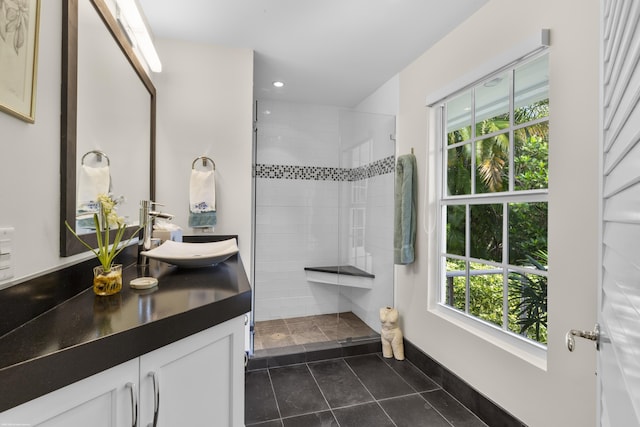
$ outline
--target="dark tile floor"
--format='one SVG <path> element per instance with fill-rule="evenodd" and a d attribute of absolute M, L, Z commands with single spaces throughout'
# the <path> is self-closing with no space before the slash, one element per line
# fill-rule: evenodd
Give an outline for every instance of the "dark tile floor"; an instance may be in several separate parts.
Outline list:
<path fill-rule="evenodd" d="M 339 313 L 271 320 L 255 322 L 254 351 L 331 341 L 340 341 L 348 339 L 379 336 L 368 326 L 352 312 Z"/>
<path fill-rule="evenodd" d="M 399 361 L 384 358 L 377 353 L 252 371 L 248 371 L 245 376 L 245 425 L 256 427 L 312 427 L 316 426 L 359 427 L 415 427 L 426 426 L 481 427 L 486 425 L 407 360 Z"/>

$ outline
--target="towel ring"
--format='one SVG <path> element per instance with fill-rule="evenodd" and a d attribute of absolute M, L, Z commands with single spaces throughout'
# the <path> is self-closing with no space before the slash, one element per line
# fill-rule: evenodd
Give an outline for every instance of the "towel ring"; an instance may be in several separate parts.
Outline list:
<path fill-rule="evenodd" d="M 192 163 L 192 169 L 195 169 L 196 164 L 198 160 L 202 160 L 202 165 L 203 167 L 207 167 L 207 162 L 211 162 L 213 172 L 216 168 L 215 162 L 210 158 L 205 156 L 200 156 L 195 159 Z"/>
<path fill-rule="evenodd" d="M 106 159 L 107 165 L 108 166 L 110 166 L 110 162 L 109 158 L 103 151 L 97 150 L 93 150 L 84 154 L 82 158 L 81 159 L 81 164 L 84 165 L 85 158 L 89 155 L 92 154 L 96 155 L 98 163 L 102 162 L 103 158 Z"/>

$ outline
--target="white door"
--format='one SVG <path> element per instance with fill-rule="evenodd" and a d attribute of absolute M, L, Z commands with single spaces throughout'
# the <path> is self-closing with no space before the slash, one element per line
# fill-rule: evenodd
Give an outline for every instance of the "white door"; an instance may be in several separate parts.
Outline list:
<path fill-rule="evenodd" d="M 104 371 L 1 413 L 0 414 L 0 426 L 74 427 L 126 427 L 137 426 L 138 405 L 137 400 L 138 360 L 135 359 Z"/>
<path fill-rule="evenodd" d="M 226 322 L 173 343 L 140 357 L 140 426 L 169 427 L 183 426 L 196 427 L 222 426 L 239 427 L 244 426 L 244 316 L 239 316 Z"/>
<path fill-rule="evenodd" d="M 640 426 L 640 108 L 639 104 L 640 94 L 640 0 L 602 0 L 601 29 L 601 69 L 603 173 L 602 190 L 602 271 L 599 304 L 599 321 L 601 329 L 600 350 L 598 354 L 598 369 L 600 404 L 598 425 L 616 427 Z"/>

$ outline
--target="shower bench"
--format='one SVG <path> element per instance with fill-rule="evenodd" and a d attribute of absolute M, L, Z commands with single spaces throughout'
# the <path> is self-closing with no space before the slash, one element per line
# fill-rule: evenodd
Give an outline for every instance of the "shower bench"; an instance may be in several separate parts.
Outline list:
<path fill-rule="evenodd" d="M 372 274 L 351 265 L 341 265 L 337 266 L 307 267 L 304 268 L 307 280 L 311 282 L 335 285 L 368 289 L 372 289 L 374 281 L 375 275 Z"/>

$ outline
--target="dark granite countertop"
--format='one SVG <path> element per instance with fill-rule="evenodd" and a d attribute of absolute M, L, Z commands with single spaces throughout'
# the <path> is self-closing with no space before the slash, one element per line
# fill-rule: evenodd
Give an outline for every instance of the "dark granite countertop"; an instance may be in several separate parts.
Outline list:
<path fill-rule="evenodd" d="M 95 296 L 91 286 L 57 304 L 28 321 L 0 336 L 0 412 L 8 409 L 203 330 L 249 312 L 251 308 L 251 289 L 239 255 L 235 255 L 216 266 L 194 269 L 181 269 L 164 263 L 151 260 L 149 266 L 144 268 L 131 264 L 123 270 L 123 288 L 120 293 L 109 297 Z M 159 286 L 148 290 L 138 290 L 128 287 L 132 279 L 144 276 L 158 277 Z M 64 288 L 66 283 L 58 283 L 59 288 Z M 72 274 L 65 280 L 73 280 Z M 6 311 L 0 317 L 8 315 Z"/>

